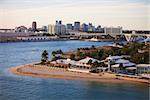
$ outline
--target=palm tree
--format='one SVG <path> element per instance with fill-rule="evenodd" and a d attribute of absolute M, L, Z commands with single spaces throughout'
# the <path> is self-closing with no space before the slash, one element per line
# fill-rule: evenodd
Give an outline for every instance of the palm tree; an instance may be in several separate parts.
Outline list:
<path fill-rule="evenodd" d="M 41 61 L 42 64 L 45 64 L 48 60 L 48 55 L 49 55 L 47 51 L 45 50 L 44 50 L 41 56 L 42 56 Z"/>

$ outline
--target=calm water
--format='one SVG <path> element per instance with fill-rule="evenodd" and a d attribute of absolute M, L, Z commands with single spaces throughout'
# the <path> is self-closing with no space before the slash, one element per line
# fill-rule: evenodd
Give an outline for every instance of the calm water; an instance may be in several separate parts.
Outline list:
<path fill-rule="evenodd" d="M 55 79 L 48 79 L 34 78 L 30 77 L 13 75 L 7 71 L 9 68 L 15 66 L 29 63 L 36 62 L 40 60 L 40 55 L 43 50 L 48 50 L 49 54 L 50 52 L 57 49 L 61 49 L 64 51 L 74 50 L 75 48 L 82 47 L 89 47 L 93 45 L 97 46 L 101 46 L 111 44 L 111 42 L 95 42 L 73 41 L 54 41 L 52 42 L 36 42 L 14 43 L 1 43 L 0 46 L 0 100 L 148 100 L 148 95 L 149 93 L 148 86 L 139 84 L 140 85 L 128 83 L 130 84 L 123 84 L 101 83 L 82 81 L 61 80 Z"/>

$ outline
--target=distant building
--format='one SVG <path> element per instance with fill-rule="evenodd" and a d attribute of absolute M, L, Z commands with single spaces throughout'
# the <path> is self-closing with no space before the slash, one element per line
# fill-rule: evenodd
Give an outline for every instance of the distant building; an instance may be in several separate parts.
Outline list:
<path fill-rule="evenodd" d="M 104 33 L 104 27 L 103 29 L 100 25 L 96 27 L 98 28 L 95 29 L 95 32 Z"/>
<path fill-rule="evenodd" d="M 65 25 L 61 25 L 61 34 L 65 34 L 66 32 L 66 26 Z"/>
<path fill-rule="evenodd" d="M 23 26 L 20 26 L 15 28 L 15 32 L 24 32 L 24 33 L 28 32 L 28 31 L 27 27 Z"/>
<path fill-rule="evenodd" d="M 95 32 L 95 26 L 92 25 L 92 23 L 89 23 L 88 30 L 88 32 Z"/>
<path fill-rule="evenodd" d="M 47 32 L 48 29 L 47 26 L 42 26 L 42 28 L 43 32 Z"/>
<path fill-rule="evenodd" d="M 65 34 L 66 32 L 66 26 L 62 24 L 62 21 L 56 21 L 55 29 L 55 33 L 58 35 Z"/>
<path fill-rule="evenodd" d="M 32 22 L 32 30 L 35 32 L 37 29 L 37 24 L 34 20 L 34 22 Z"/>
<path fill-rule="evenodd" d="M 76 31 L 80 31 L 80 22 L 74 22 L 74 30 Z"/>
<path fill-rule="evenodd" d="M 81 31 L 84 32 L 88 32 L 88 25 L 84 23 L 81 25 Z"/>
<path fill-rule="evenodd" d="M 55 25 L 48 25 L 48 33 L 51 34 L 55 34 Z"/>
<path fill-rule="evenodd" d="M 62 21 L 60 19 L 59 24 L 62 24 Z"/>
<path fill-rule="evenodd" d="M 67 24 L 66 27 L 67 30 L 73 30 L 73 25 L 71 24 Z"/>
<path fill-rule="evenodd" d="M 114 36 L 122 34 L 122 27 L 104 27 L 104 31 L 107 36 L 108 34 L 112 36 Z"/>
<path fill-rule="evenodd" d="M 73 25 L 71 24 L 67 24 L 66 27 L 66 32 L 69 33 L 73 32 Z"/>

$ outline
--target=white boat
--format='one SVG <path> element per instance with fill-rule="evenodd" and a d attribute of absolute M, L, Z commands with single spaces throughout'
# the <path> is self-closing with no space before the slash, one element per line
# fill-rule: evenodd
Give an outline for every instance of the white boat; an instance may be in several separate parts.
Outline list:
<path fill-rule="evenodd" d="M 89 41 L 93 41 L 97 42 L 101 40 L 95 38 L 91 38 Z"/>

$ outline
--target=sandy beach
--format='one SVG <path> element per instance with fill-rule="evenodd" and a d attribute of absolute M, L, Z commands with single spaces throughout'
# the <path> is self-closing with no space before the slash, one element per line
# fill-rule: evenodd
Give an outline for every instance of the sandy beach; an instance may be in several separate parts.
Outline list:
<path fill-rule="evenodd" d="M 147 83 L 148 85 L 148 80 L 143 79 L 139 79 L 123 77 L 116 76 L 115 74 L 105 73 L 96 74 L 90 73 L 86 73 L 72 72 L 65 70 L 67 69 L 63 69 L 52 67 L 50 67 L 38 65 L 21 65 L 23 66 L 12 67 L 10 70 L 11 73 L 18 75 L 27 76 L 43 78 L 55 78 L 59 79 L 74 80 L 92 81 L 100 82 L 117 83 L 127 83 L 131 82 L 142 83 Z"/>

